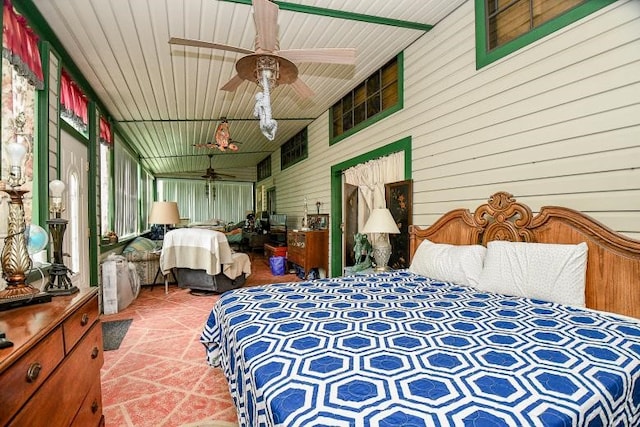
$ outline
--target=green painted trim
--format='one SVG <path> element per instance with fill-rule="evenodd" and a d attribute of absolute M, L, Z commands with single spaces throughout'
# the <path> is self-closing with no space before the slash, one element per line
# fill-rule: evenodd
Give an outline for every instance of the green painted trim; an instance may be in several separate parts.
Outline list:
<path fill-rule="evenodd" d="M 490 51 L 487 48 L 486 0 L 475 0 L 476 49 L 476 69 L 479 69 L 508 55 L 544 37 L 579 20 L 613 3 L 618 0 L 589 0 L 584 4 L 576 7 L 549 21 L 509 42 Z"/>
<path fill-rule="evenodd" d="M 114 162 L 115 156 L 114 151 L 115 143 L 115 139 L 113 144 L 108 151 L 109 155 L 109 187 L 108 210 L 108 222 L 107 230 L 110 231 L 114 230 L 115 222 L 115 200 L 116 196 L 115 191 L 115 166 Z"/>
<path fill-rule="evenodd" d="M 89 238 L 90 286 L 99 286 L 99 273 L 98 269 L 99 263 L 99 243 L 98 214 L 97 204 L 98 197 L 97 188 L 99 184 L 99 169 L 98 134 L 98 116 L 95 102 L 90 101 L 88 105 L 89 121 L 88 131 L 89 135 L 88 157 L 89 161 L 88 182 L 88 216 Z"/>
<path fill-rule="evenodd" d="M 149 123 L 175 123 L 208 122 L 213 123 L 218 122 L 223 118 L 209 118 L 205 119 L 153 119 L 131 120 L 121 120 L 117 123 L 126 124 Z M 307 121 L 312 122 L 318 118 L 304 117 L 271 117 L 275 120 L 280 121 Z M 254 117 L 252 118 L 231 118 L 223 117 L 229 122 L 258 122 L 259 120 Z"/>
<path fill-rule="evenodd" d="M 342 232 L 341 228 L 342 220 L 342 172 L 347 169 L 356 165 L 400 151 L 404 152 L 405 164 L 405 179 L 411 179 L 412 175 L 412 138 L 409 136 L 400 140 L 347 160 L 332 166 L 330 179 L 331 183 L 331 215 L 332 219 L 331 224 L 331 277 L 342 276 Z"/>
<path fill-rule="evenodd" d="M 341 11 L 333 9 L 323 8 L 279 1 L 273 1 L 278 5 L 281 10 L 303 13 L 341 19 L 377 24 L 424 31 L 428 31 L 432 29 L 433 25 L 416 22 L 400 20 L 369 15 L 351 12 Z M 250 5 L 252 4 L 252 0 L 222 0 L 231 3 Z"/>
<path fill-rule="evenodd" d="M 59 120 L 60 125 L 60 129 L 65 131 L 71 135 L 75 139 L 87 146 L 89 145 L 89 139 L 84 135 L 78 131 L 72 126 L 62 119 Z M 58 165 L 57 167 L 58 171 L 58 175 L 60 175 L 59 171 L 60 169 L 60 156 L 58 156 Z M 58 139 L 58 152 L 60 149 L 60 139 Z M 92 124 L 90 120 L 89 126 L 91 127 Z"/>
<path fill-rule="evenodd" d="M 362 122 L 347 131 L 336 137 L 333 135 L 333 104 L 329 109 L 329 146 L 333 145 L 374 124 L 399 111 L 404 108 L 404 52 L 400 52 L 397 56 L 398 72 L 398 100 L 397 104 L 384 110 Z"/>
<path fill-rule="evenodd" d="M 33 187 L 32 210 L 32 223 L 38 224 L 46 229 L 46 219 L 48 219 L 49 199 L 46 195 L 48 195 L 48 184 L 49 180 L 48 171 L 48 155 L 44 156 L 41 154 L 45 153 L 48 154 L 48 122 L 49 78 L 45 77 L 43 90 L 36 91 L 35 110 L 35 123 L 34 123 L 36 135 L 33 148 L 34 157 L 33 161 L 35 174 L 34 179 L 36 183 Z M 49 59 L 50 51 L 48 43 L 42 41 L 39 46 L 43 72 L 44 76 L 49 76 Z"/>

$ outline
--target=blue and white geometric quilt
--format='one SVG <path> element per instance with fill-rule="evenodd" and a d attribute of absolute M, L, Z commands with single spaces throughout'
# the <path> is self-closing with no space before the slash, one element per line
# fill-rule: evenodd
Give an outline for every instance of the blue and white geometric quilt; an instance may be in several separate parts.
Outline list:
<path fill-rule="evenodd" d="M 410 426 L 640 426 L 640 323 L 610 315 L 541 301 L 480 292 L 472 288 L 439 282 L 404 271 L 247 288 L 224 293 L 215 305 L 200 339 L 207 349 L 207 363 L 224 368 L 237 409 L 240 426 L 376 426 L 387 427 Z"/>

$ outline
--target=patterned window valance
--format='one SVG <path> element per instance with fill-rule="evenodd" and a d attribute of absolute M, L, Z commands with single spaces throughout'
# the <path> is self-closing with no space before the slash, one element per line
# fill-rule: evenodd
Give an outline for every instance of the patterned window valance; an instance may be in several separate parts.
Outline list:
<path fill-rule="evenodd" d="M 18 70 L 19 74 L 23 76 L 37 89 L 43 89 L 44 83 L 42 67 L 38 45 L 38 38 L 27 24 L 25 18 L 17 14 L 14 9 L 10 0 L 4 0 L 3 7 L 3 56 Z"/>
<path fill-rule="evenodd" d="M 66 119 L 72 122 L 75 127 L 83 132 L 87 132 L 88 120 L 88 100 L 77 85 L 63 69 L 61 74 L 60 91 L 61 116 Z"/>
<path fill-rule="evenodd" d="M 99 123 L 99 137 L 100 143 L 107 145 L 111 147 L 113 143 L 111 130 L 109 122 L 105 118 L 101 116 Z"/>

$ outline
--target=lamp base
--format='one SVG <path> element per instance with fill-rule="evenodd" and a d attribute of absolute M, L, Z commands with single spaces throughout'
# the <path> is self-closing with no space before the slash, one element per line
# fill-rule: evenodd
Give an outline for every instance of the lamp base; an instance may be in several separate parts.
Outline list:
<path fill-rule="evenodd" d="M 44 290 L 48 293 L 54 296 L 65 295 L 70 295 L 79 292 L 79 288 L 73 285 L 68 275 L 69 269 L 63 264 L 53 264 L 50 272 L 49 281 Z"/>
<path fill-rule="evenodd" d="M 5 298 L 0 298 L 0 311 L 4 311 L 24 306 L 42 303 L 51 302 L 52 298 L 50 294 L 43 292 L 38 291 L 38 293 L 34 294 L 26 294 L 22 296 L 17 297 Z"/>
<path fill-rule="evenodd" d="M 392 247 L 388 241 L 388 236 L 385 234 L 379 237 L 374 243 L 372 253 L 376 265 L 374 269 L 375 272 L 389 271 L 390 269 L 387 265 L 392 251 Z"/>

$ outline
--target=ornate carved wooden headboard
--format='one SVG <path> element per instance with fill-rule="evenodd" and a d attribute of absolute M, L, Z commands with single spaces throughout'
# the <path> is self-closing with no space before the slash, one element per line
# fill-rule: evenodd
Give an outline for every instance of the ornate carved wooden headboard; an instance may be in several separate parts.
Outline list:
<path fill-rule="evenodd" d="M 575 210 L 552 206 L 542 207 L 539 214 L 534 216 L 528 206 L 516 202 L 511 194 L 499 191 L 489 198 L 488 203 L 479 206 L 473 214 L 467 209 L 459 209 L 448 212 L 428 228 L 410 227 L 410 251 L 412 258 L 416 249 L 424 238 L 436 243 L 445 243 L 461 245 L 474 244 L 486 244 L 493 240 L 501 240 L 546 243 L 575 244 L 586 241 L 588 247 L 587 271 L 585 296 L 587 307 L 640 318 L 640 241 L 634 240 L 617 233 L 595 220 Z"/>

